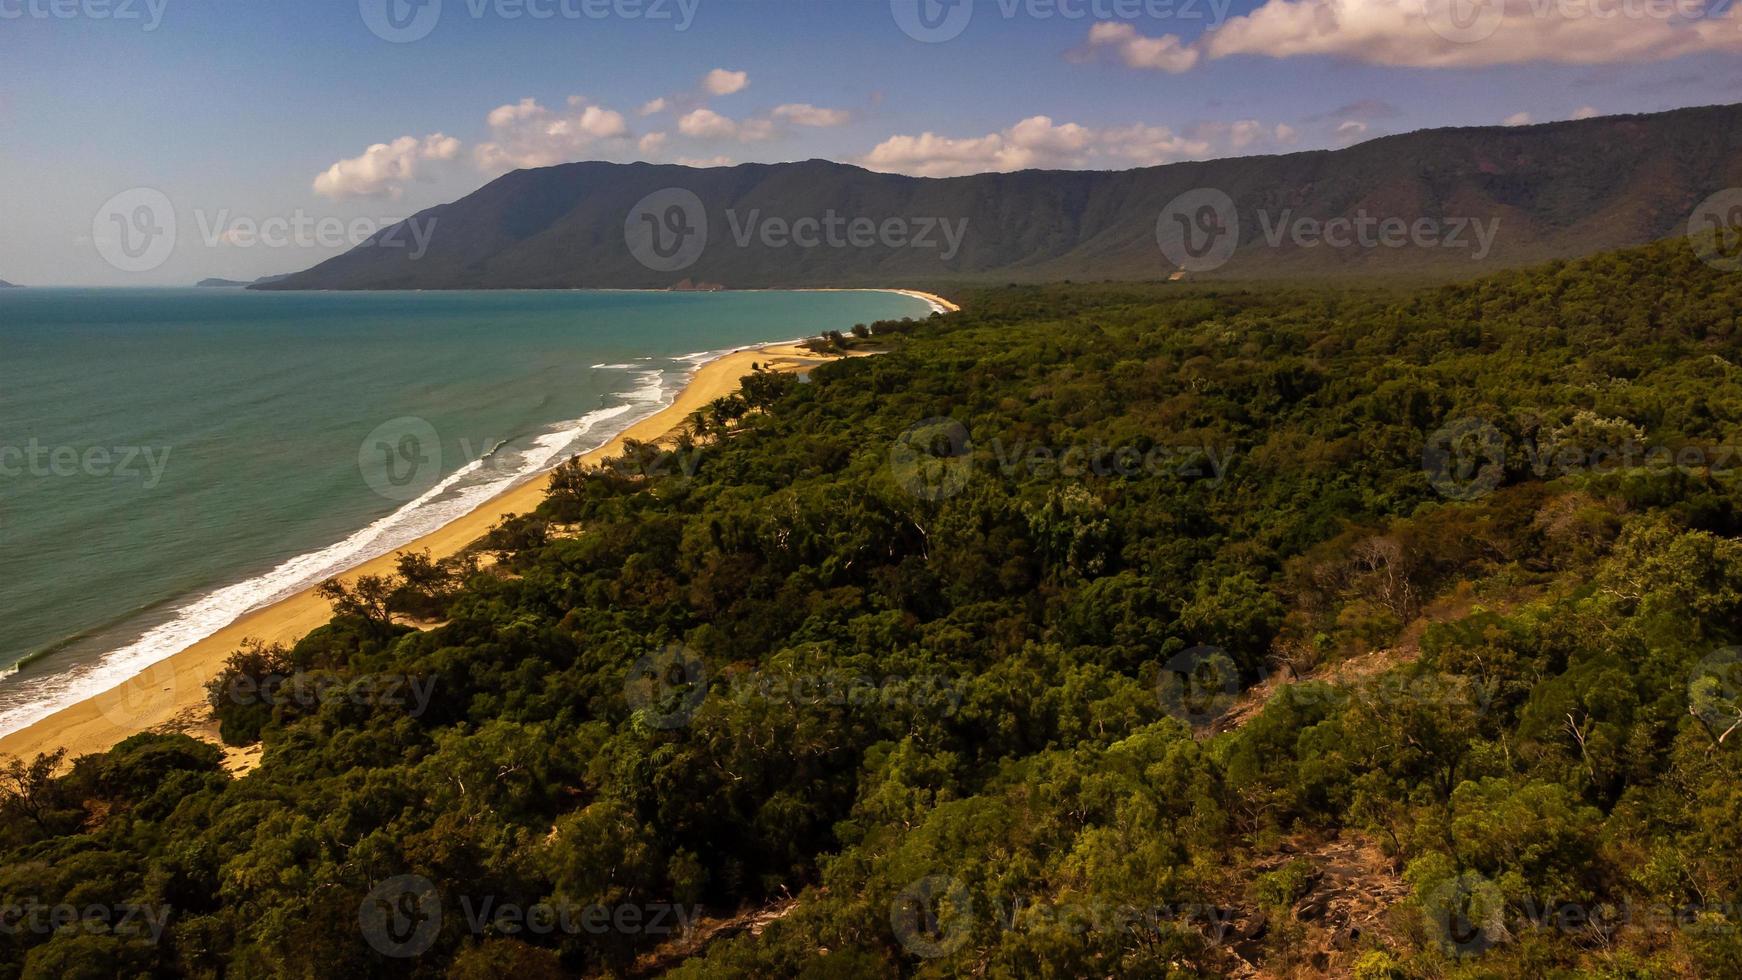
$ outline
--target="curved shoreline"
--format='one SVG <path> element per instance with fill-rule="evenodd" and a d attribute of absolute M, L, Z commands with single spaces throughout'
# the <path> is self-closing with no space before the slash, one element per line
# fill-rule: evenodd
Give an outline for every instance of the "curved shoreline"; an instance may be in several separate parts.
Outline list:
<path fill-rule="evenodd" d="M 18 730 L 0 737 L 0 756 L 30 757 L 64 748 L 69 759 L 103 751 L 139 732 L 205 720 L 205 684 L 221 670 L 224 663 L 247 639 L 290 645 L 331 620 L 332 610 L 312 587 L 248 613 L 106 691 L 65 706 Z M 731 351 L 699 365 L 669 405 L 636 422 L 579 458 L 590 464 L 619 454 L 626 440 L 654 441 L 672 434 L 691 412 L 735 391 L 753 361 L 783 370 L 799 370 L 835 359 L 807 352 L 786 341 Z M 344 580 L 392 573 L 399 552 L 428 550 L 435 559 L 458 553 L 485 535 L 505 517 L 532 511 L 542 502 L 551 477 L 547 471 L 487 499 L 455 520 L 387 553 L 371 559 L 337 576 Z M 927 302 L 937 312 L 951 312 L 960 308 L 942 297 L 920 291 L 884 289 Z"/>

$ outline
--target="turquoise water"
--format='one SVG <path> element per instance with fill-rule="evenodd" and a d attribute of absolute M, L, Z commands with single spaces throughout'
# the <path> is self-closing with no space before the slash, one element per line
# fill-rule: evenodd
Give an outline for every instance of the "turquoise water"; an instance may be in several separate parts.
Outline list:
<path fill-rule="evenodd" d="M 24 290 L 0 291 L 0 674 L 0 733 L 17 729 L 59 706 L 105 689 L 258 607 L 425 534 L 515 483 L 595 445 L 667 403 L 690 370 L 711 353 L 880 319 L 927 315 L 926 303 L 899 294 L 772 292 L 699 294 L 610 292 L 253 293 L 229 290 Z"/>

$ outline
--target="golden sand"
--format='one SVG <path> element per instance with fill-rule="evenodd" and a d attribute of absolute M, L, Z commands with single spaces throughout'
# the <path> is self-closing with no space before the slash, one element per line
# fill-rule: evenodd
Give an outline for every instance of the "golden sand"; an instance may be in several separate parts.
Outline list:
<path fill-rule="evenodd" d="M 65 748 L 69 759 L 104 751 L 132 734 L 155 729 L 186 730 L 210 739 L 215 734 L 209 722 L 205 684 L 219 673 L 227 659 L 249 639 L 289 646 L 332 619 L 332 609 L 312 588 L 246 615 L 227 627 L 147 669 L 113 689 L 71 705 L 23 729 L 0 738 L 0 755 L 29 757 Z M 590 464 L 620 454 L 625 440 L 655 441 L 674 433 L 690 413 L 734 391 L 755 362 L 777 370 L 799 370 L 832 360 L 791 345 L 771 345 L 726 355 L 700 366 L 669 407 L 635 424 L 603 446 L 581 457 Z M 550 479 L 548 473 L 494 497 L 470 513 L 388 555 L 371 560 L 339 577 L 349 582 L 366 574 L 385 575 L 394 572 L 398 552 L 427 550 L 437 559 L 458 553 L 487 533 L 505 517 L 532 511 L 542 502 Z M 952 310 L 955 306 L 928 294 L 912 294 Z"/>

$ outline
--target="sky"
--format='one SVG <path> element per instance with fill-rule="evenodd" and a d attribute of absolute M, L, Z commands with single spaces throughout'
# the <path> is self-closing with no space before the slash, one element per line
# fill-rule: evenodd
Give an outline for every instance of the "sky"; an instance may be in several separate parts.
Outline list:
<path fill-rule="evenodd" d="M 1512 125 L 1742 101 L 1742 19 L 1726 0 L 0 0 L 0 278 L 25 285 L 184 286 L 206 277 L 244 279 L 303 270 L 417 210 L 460 198 L 511 169 L 594 159 L 717 166 L 823 158 L 926 177 L 1030 168 L 1121 169 L 1185 160 L 1342 147 L 1379 136 L 1441 126 Z M 168 231 L 147 255 L 135 250 L 141 231 Z"/>

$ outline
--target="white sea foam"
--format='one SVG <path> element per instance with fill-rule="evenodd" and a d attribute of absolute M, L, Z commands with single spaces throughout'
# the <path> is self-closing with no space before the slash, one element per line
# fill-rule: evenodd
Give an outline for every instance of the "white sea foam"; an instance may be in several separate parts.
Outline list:
<path fill-rule="evenodd" d="M 494 497 L 570 457 L 600 447 L 629 426 L 668 405 L 662 371 L 645 371 L 635 389 L 617 396 L 625 401 L 560 425 L 533 440 L 512 470 L 496 473 L 500 447 L 461 468 L 398 510 L 331 546 L 290 559 L 262 575 L 213 591 L 177 609 L 169 620 L 147 630 L 134 641 L 95 660 L 23 682 L 9 694 L 22 695 L 18 703 L 0 708 L 0 735 L 13 733 L 66 707 L 107 690 L 229 626 L 246 615 L 405 546 L 467 514 Z"/>
<path fill-rule="evenodd" d="M 774 346 L 797 345 L 811 338 L 799 337 L 786 340 L 765 341 L 734 347 L 693 353 L 675 357 L 671 360 L 697 367 L 730 354 Z"/>
<path fill-rule="evenodd" d="M 600 447 L 636 422 L 659 412 L 675 399 L 666 386 L 666 372 L 644 369 L 640 363 L 656 359 L 644 356 L 632 364 L 597 364 L 594 369 L 636 370 L 639 380 L 634 390 L 618 395 L 626 403 L 601 409 L 536 438 L 513 470 L 468 483 L 469 478 L 497 468 L 500 445 L 389 515 L 333 545 L 288 560 L 265 574 L 209 593 L 177 609 L 169 620 L 152 628 L 127 645 L 90 662 L 11 685 L 18 666 L 0 674 L 19 703 L 0 707 L 0 735 L 10 734 L 71 705 L 109 689 L 219 631 L 248 614 L 404 546 L 455 521 L 511 487 L 549 469 L 571 455 Z M 797 344 L 808 338 L 799 338 L 694 353 L 670 359 L 692 371 L 715 358 L 772 344 Z"/>
<path fill-rule="evenodd" d="M 639 381 L 636 389 L 622 396 L 634 403 L 641 404 L 663 404 L 665 397 L 665 377 L 663 371 L 652 370 L 638 372 Z"/>

